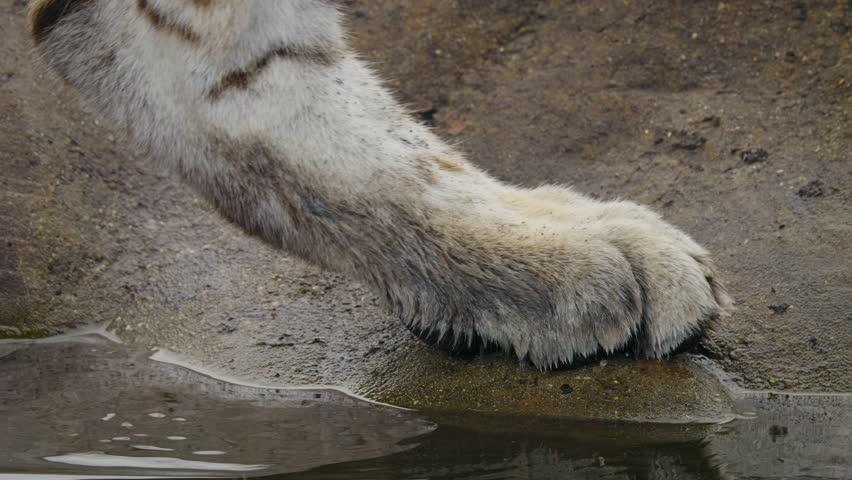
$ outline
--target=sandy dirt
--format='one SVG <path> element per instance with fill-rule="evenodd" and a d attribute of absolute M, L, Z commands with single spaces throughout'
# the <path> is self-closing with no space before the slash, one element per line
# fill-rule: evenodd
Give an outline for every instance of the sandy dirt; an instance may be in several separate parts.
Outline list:
<path fill-rule="evenodd" d="M 502 179 L 525 185 L 562 182 L 599 198 L 625 198 L 650 205 L 714 252 L 738 311 L 717 324 L 702 349 L 747 388 L 852 393 L 852 85 L 852 3 L 845 1 L 774 2 L 582 1 L 355 1 L 347 2 L 354 47 L 376 66 L 402 101 L 446 139 L 463 147 L 473 161 Z M 508 357 L 456 358 L 426 348 L 377 308 L 373 294 L 345 277 L 320 271 L 268 249 L 226 223 L 150 159 L 138 157 L 105 121 L 86 110 L 75 93 L 38 64 L 25 33 L 23 0 L 0 0 L 0 249 L 0 335 L 41 337 L 82 323 L 105 322 L 130 344 L 165 346 L 230 374 L 285 383 L 335 383 L 400 405 L 640 418 L 720 416 L 730 409 L 717 386 L 685 358 L 670 362 L 612 361 L 563 372 L 539 373 Z"/>

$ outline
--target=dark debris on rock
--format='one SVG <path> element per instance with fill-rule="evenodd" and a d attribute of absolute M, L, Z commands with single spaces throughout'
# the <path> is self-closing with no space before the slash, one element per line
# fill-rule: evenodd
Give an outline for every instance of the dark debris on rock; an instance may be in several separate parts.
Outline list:
<path fill-rule="evenodd" d="M 769 156 L 768 152 L 764 149 L 760 148 L 751 149 L 743 150 L 740 154 L 741 158 L 745 164 L 753 164 L 763 162 L 767 160 Z"/>

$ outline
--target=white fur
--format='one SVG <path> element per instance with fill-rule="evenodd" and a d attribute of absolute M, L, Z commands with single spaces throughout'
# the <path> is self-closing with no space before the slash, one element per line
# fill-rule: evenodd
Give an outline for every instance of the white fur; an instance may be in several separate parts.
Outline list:
<path fill-rule="evenodd" d="M 126 0 L 94 0 L 95 5 L 64 16 L 40 43 L 49 63 L 150 153 L 172 165 L 191 184 L 250 231 L 307 260 L 354 275 L 375 287 L 410 327 L 436 337 L 455 336 L 454 345 L 479 337 L 547 368 L 601 351 L 612 352 L 635 340 L 639 353 L 654 357 L 666 355 L 729 307 L 726 294 L 715 278 L 706 250 L 650 210 L 628 202 L 600 203 L 557 185 L 525 190 L 501 183 L 472 165 L 402 109 L 368 67 L 346 48 L 338 10 L 323 0 L 214 0 L 206 6 L 187 0 L 149 0 L 148 6 L 193 35 L 193 39 L 150 21 Z M 294 56 L 273 59 L 243 87 L 224 89 L 216 99 L 209 94 L 231 72 L 242 70 L 279 46 L 328 52 L 335 58 L 328 63 Z M 283 180 L 268 186 L 269 174 L 251 176 L 257 157 L 248 150 L 259 144 L 273 154 Z M 42 6 L 59 0 L 37 0 L 32 7 L 35 26 Z M 97 65 L 104 51 L 114 51 L 113 63 Z M 242 145 L 237 152 L 218 143 Z"/>

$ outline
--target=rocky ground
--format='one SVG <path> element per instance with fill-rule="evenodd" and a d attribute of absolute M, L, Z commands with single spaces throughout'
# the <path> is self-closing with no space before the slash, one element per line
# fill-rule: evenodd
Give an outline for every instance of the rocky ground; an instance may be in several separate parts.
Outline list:
<path fill-rule="evenodd" d="M 468 152 L 474 162 L 505 180 L 526 185 L 561 182 L 600 198 L 626 198 L 650 205 L 712 250 L 738 307 L 735 315 L 719 321 L 703 349 L 747 388 L 852 392 L 852 104 L 852 4 L 845 1 L 742 1 L 732 2 L 435 0 L 414 2 L 346 1 L 354 45 L 423 120 Z M 25 33 L 25 1 L 0 0 L 0 226 L 0 335 L 41 337 L 82 323 L 107 322 L 127 342 L 168 347 L 216 369 L 267 382 L 336 384 L 401 405 L 612 417 L 683 419 L 720 416 L 730 408 L 716 381 L 687 361 L 637 362 L 620 360 L 554 373 L 539 373 L 506 357 L 452 358 L 423 346 L 377 308 L 372 293 L 346 278 L 322 272 L 270 250 L 230 226 L 149 159 L 137 156 L 103 120 L 88 112 L 74 93 L 38 64 Z"/>

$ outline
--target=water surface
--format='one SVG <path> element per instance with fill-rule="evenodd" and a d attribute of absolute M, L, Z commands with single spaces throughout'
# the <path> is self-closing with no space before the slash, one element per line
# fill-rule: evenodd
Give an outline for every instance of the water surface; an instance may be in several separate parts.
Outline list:
<path fill-rule="evenodd" d="M 0 344 L 0 479 L 153 478 L 406 479 L 517 479 L 558 478 L 593 479 L 852 478 L 852 399 L 842 395 L 816 396 L 743 393 L 739 401 L 744 418 L 722 425 L 680 425 L 475 415 L 432 415 L 375 404 L 331 389 L 297 390 L 252 387 L 221 381 L 177 365 L 150 360 L 151 352 L 134 350 L 92 334 L 41 342 Z"/>

